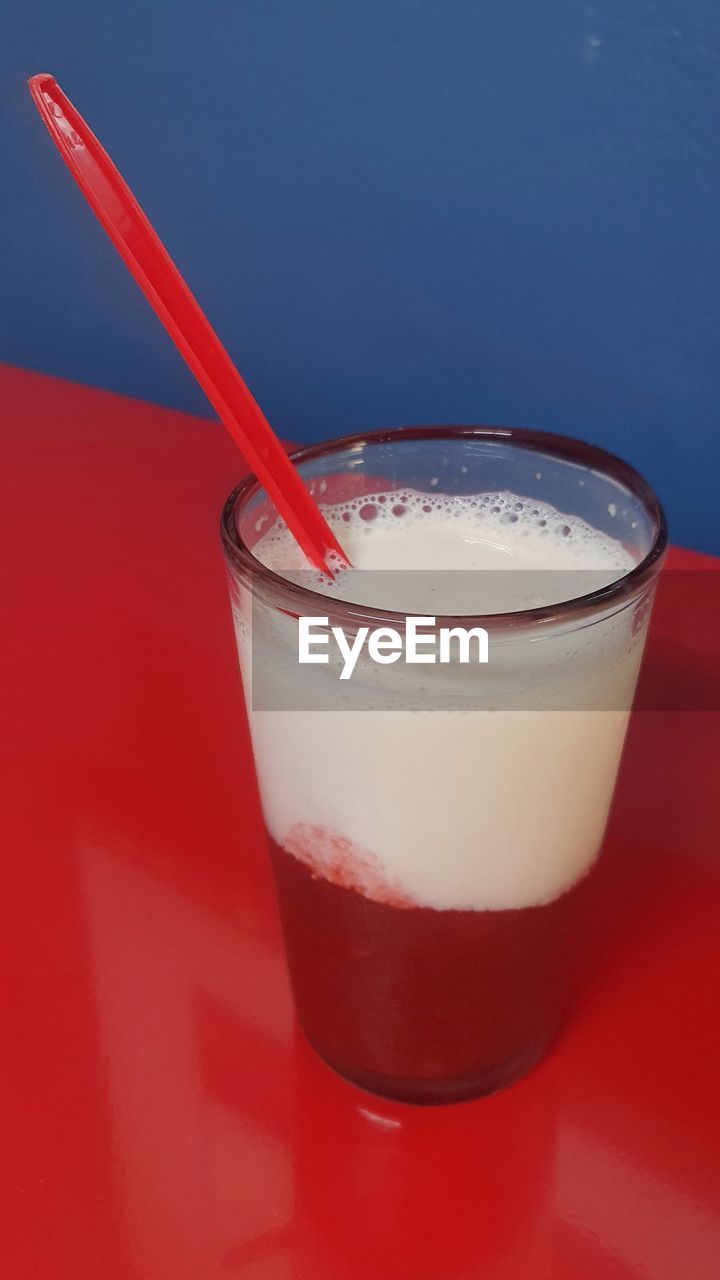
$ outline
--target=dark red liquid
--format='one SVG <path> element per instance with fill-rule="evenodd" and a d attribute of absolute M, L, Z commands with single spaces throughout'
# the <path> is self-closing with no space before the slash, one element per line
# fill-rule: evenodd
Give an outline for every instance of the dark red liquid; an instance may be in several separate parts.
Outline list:
<path fill-rule="evenodd" d="M 293 989 L 300 1023 L 313 1046 L 338 1072 L 370 1091 L 403 1100 L 432 1103 L 470 1097 L 494 1090 L 525 1072 L 541 1056 L 562 1018 L 574 969 L 574 923 L 586 880 L 549 904 L 515 910 L 488 911 L 438 910 L 379 901 L 341 883 L 332 883 L 271 840 L 270 845 Z"/>

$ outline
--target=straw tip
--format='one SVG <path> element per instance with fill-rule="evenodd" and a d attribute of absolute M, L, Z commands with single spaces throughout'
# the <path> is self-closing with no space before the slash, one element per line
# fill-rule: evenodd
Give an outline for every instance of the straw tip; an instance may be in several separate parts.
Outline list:
<path fill-rule="evenodd" d="M 33 96 L 36 96 L 44 90 L 56 86 L 56 81 L 54 76 L 49 73 L 38 73 L 28 78 L 27 83 L 28 89 Z"/>

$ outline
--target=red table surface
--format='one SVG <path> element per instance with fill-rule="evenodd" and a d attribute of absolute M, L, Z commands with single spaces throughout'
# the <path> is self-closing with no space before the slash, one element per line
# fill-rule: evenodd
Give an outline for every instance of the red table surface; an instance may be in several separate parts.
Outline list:
<path fill-rule="evenodd" d="M 531 1076 L 499 1095 L 467 1104 L 427 1109 L 384 1103 L 339 1080 L 305 1047 L 294 1024 L 260 822 L 217 529 L 219 508 L 243 467 L 220 426 L 29 372 L 2 370 L 3 729 L 3 965 L 1 1274 L 9 1280 L 461 1280 L 635 1280 L 715 1280 L 720 1272 L 720 1210 L 718 1077 L 720 722 L 717 712 L 668 709 L 635 713 L 597 887 L 598 952 L 591 978 L 561 1039 Z M 683 617 L 660 616 L 650 644 L 651 668 L 711 693 L 717 646 L 710 619 L 694 625 L 701 588 Z M 695 571 L 719 566 L 711 558 L 674 550 L 670 562 Z"/>

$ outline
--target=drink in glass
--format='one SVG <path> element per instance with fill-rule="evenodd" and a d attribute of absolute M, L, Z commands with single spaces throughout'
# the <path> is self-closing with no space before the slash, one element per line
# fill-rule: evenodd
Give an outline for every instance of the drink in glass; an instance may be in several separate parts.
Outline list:
<path fill-rule="evenodd" d="M 650 488 L 630 467 L 598 449 L 556 436 L 494 428 L 403 429 L 330 442 L 296 454 L 296 464 L 354 565 L 331 581 L 309 568 L 260 487 L 250 478 L 231 495 L 223 514 L 223 537 L 254 753 L 298 1017 L 308 1039 L 335 1070 L 369 1090 L 408 1101 L 437 1102 L 476 1096 L 506 1084 L 532 1067 L 555 1034 L 566 1006 L 577 942 L 573 927 L 602 843 L 666 536 L 663 514 Z M 408 664 L 401 655 L 378 665 L 364 646 L 348 678 L 342 678 L 343 657 L 326 646 L 327 663 L 298 662 L 298 619 L 324 617 L 352 642 L 362 627 L 407 631 L 409 617 L 432 619 L 428 638 L 443 626 L 481 626 L 490 640 L 486 664 L 459 661 Z"/>

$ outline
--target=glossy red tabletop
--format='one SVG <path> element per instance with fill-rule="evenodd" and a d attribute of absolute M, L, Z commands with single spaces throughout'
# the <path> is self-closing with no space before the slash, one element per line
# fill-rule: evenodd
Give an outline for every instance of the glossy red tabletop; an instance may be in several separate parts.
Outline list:
<path fill-rule="evenodd" d="M 255 792 L 218 532 L 219 506 L 242 469 L 220 426 L 38 375 L 7 369 L 2 371 L 2 769 L 3 791 L 2 1192 L 0 1274 L 10 1280 L 715 1280 L 720 1273 L 720 1142 L 718 998 L 720 987 L 720 714 L 698 707 L 719 705 L 717 644 L 706 605 L 709 558 L 674 551 L 671 563 L 693 571 L 682 612 L 659 608 L 650 643 L 647 680 L 679 689 L 676 709 L 641 710 L 634 717 L 598 884 L 593 972 L 561 1040 L 533 1074 L 503 1093 L 472 1103 L 429 1110 L 385 1103 L 337 1079 L 307 1048 L 295 1030 Z"/>

